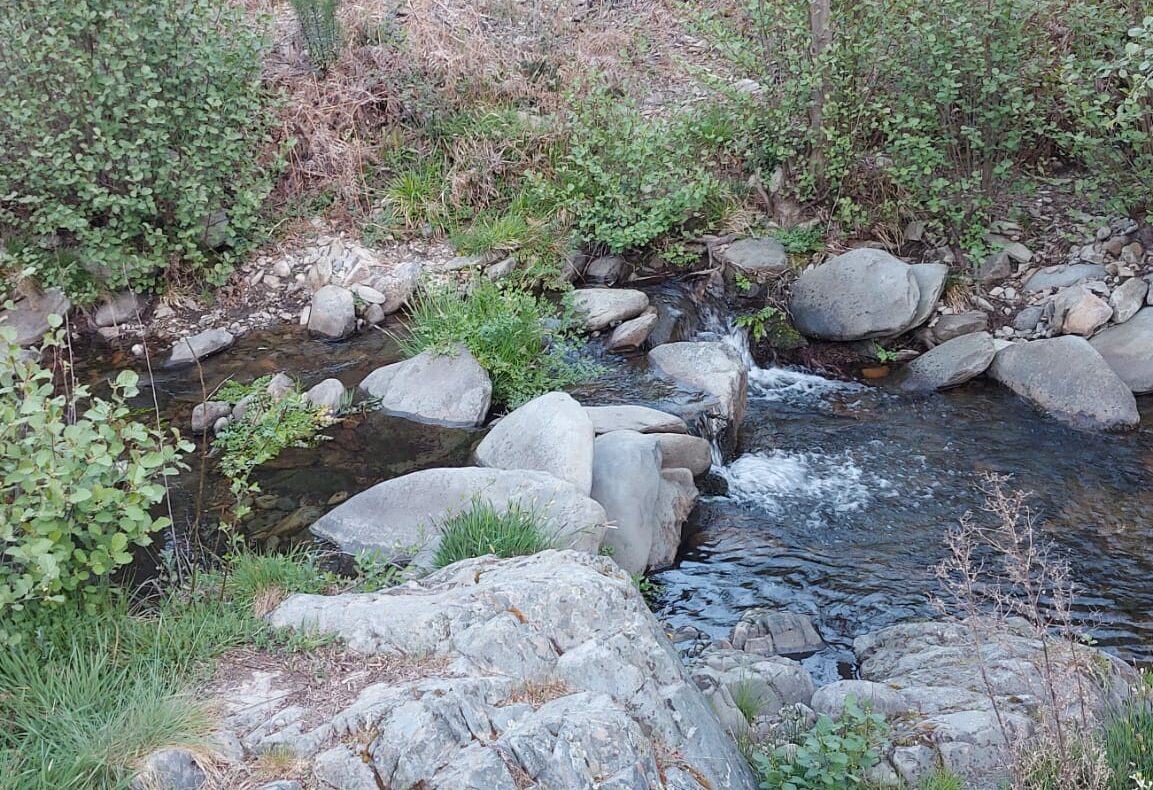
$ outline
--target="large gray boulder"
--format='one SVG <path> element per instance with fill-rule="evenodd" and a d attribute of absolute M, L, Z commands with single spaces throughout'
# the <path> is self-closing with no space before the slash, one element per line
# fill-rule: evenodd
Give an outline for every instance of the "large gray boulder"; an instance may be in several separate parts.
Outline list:
<path fill-rule="evenodd" d="M 605 557 L 549 551 L 528 558 L 467 560 L 407 585 L 372 594 L 293 595 L 268 616 L 272 624 L 340 638 L 365 656 L 332 698 L 298 693 L 305 680 L 287 671 L 258 672 L 216 691 L 225 727 L 243 733 L 244 744 L 252 754 L 280 748 L 307 762 L 318 789 L 349 790 L 420 786 L 433 790 L 515 790 L 529 783 L 543 790 L 594 788 L 625 790 L 755 790 L 757 782 L 628 576 Z M 368 745 L 349 743 L 348 733 L 375 733 Z"/>
<path fill-rule="evenodd" d="M 656 505 L 656 522 L 646 568 L 653 572 L 672 567 L 682 541 L 683 526 L 696 503 L 698 492 L 691 472 L 684 468 L 665 468 L 660 471 L 661 478 Z"/>
<path fill-rule="evenodd" d="M 600 331 L 618 323 L 639 316 L 649 305 L 648 296 L 641 291 L 626 289 L 586 288 L 575 290 L 572 295 L 573 305 L 578 315 L 583 317 L 585 331 Z"/>
<path fill-rule="evenodd" d="M 1023 288 L 1025 292 L 1033 292 L 1049 289 L 1056 289 L 1068 287 L 1089 280 L 1103 280 L 1107 275 L 1105 267 L 1099 264 L 1076 263 L 1058 265 L 1044 268 L 1036 272 L 1025 281 Z"/>
<path fill-rule="evenodd" d="M 648 355 L 649 362 L 658 371 L 685 388 L 696 390 L 715 396 L 720 404 L 720 415 L 734 432 L 739 428 L 745 414 L 747 391 L 747 371 L 738 352 L 730 346 L 722 342 L 679 342 L 665 344 L 652 349 Z"/>
<path fill-rule="evenodd" d="M 357 494 L 313 523 L 309 530 L 318 537 L 332 542 L 351 555 L 364 550 L 378 552 L 382 559 L 428 567 L 437 547 L 440 527 L 449 516 L 468 510 L 477 502 L 487 502 L 500 513 L 514 506 L 537 512 L 558 547 L 597 552 L 608 519 L 603 507 L 570 484 L 542 472 L 465 467 L 429 469 L 387 480 Z"/>
<path fill-rule="evenodd" d="M 1147 307 L 1142 309 L 1133 317 L 1122 324 L 1108 327 L 1090 340 L 1090 345 L 1101 355 L 1112 370 L 1133 392 L 1141 394 L 1153 391 L 1153 308 Z"/>
<path fill-rule="evenodd" d="M 350 290 L 334 285 L 326 285 L 318 290 L 313 296 L 310 309 L 307 327 L 310 334 L 329 340 L 337 340 L 345 338 L 354 331 L 356 323 L 355 300 Z"/>
<path fill-rule="evenodd" d="M 0 327 L 7 327 L 16 331 L 15 343 L 19 346 L 28 346 L 38 343 L 51 329 L 48 316 L 54 315 L 64 318 L 72 307 L 70 300 L 59 289 L 51 289 L 17 300 L 11 309 L 3 309 L 0 301 Z"/>
<path fill-rule="evenodd" d="M 688 433 L 688 428 L 684 420 L 678 416 L 655 409 L 634 405 L 614 405 L 612 406 L 585 406 L 586 413 L 590 418 L 597 435 L 623 430 L 645 433 Z"/>
<path fill-rule="evenodd" d="M 774 276 L 781 274 L 789 269 L 788 253 L 780 242 L 772 238 L 746 238 L 734 242 L 717 255 L 721 261 L 743 276 L 754 282 L 762 282 Z"/>
<path fill-rule="evenodd" d="M 912 264 L 909 268 L 917 283 L 919 292 L 917 307 L 911 320 L 902 328 L 902 332 L 924 324 L 931 316 L 946 287 L 949 271 L 947 264 L 937 263 Z"/>
<path fill-rule="evenodd" d="M 692 666 L 690 670 L 694 681 L 706 696 L 725 728 L 736 736 L 748 731 L 753 722 L 746 719 L 746 714 L 753 713 L 755 718 L 776 716 L 786 705 L 808 705 L 814 693 L 814 682 L 811 675 L 799 662 L 783 657 L 766 657 L 738 650 L 709 647 Z"/>
<path fill-rule="evenodd" d="M 235 339 L 231 333 L 223 329 L 209 329 L 192 336 L 182 338 L 173 345 L 169 358 L 165 364 L 165 368 L 175 368 L 190 365 L 201 359 L 229 348 L 233 343 Z"/>
<path fill-rule="evenodd" d="M 921 294 L 917 276 L 908 264 L 883 251 L 865 248 L 847 252 L 801 274 L 791 289 L 790 310 L 795 327 L 804 335 L 825 340 L 850 341 L 895 335 L 909 328 L 921 312 Z"/>
<path fill-rule="evenodd" d="M 702 475 L 710 470 L 712 463 L 712 446 L 708 441 L 700 437 L 679 433 L 657 433 L 652 435 L 661 447 L 663 468 L 668 469 L 682 468 L 689 470 L 694 477 Z"/>
<path fill-rule="evenodd" d="M 1012 344 L 998 352 L 988 370 L 990 376 L 1052 416 L 1076 426 L 1095 429 L 1124 429 L 1136 427 L 1140 419 L 1133 394 L 1125 383 L 1088 341 L 1080 337 L 1068 335 L 1050 339 Z"/>
<path fill-rule="evenodd" d="M 996 352 L 992 336 L 986 332 L 977 332 L 959 336 L 937 346 L 910 362 L 907 368 L 908 376 L 902 384 L 906 389 L 927 391 L 945 389 L 959 385 L 983 373 L 992 362 Z"/>
<path fill-rule="evenodd" d="M 368 375 L 358 386 L 369 396 L 378 400 L 377 409 L 381 412 L 425 423 L 453 427 L 476 427 L 483 423 L 490 407 L 492 387 L 488 374 L 464 346 L 457 344 L 453 353 L 441 354 L 429 349 L 410 359 L 379 368 Z"/>
<path fill-rule="evenodd" d="M 593 444 L 595 436 L 592 422 L 582 406 L 569 395 L 562 392 L 552 392 L 531 400 L 500 420 L 475 450 L 477 463 L 482 466 L 504 469 L 524 469 L 544 472 L 572 484 L 585 495 L 589 494 L 592 484 Z"/>
<path fill-rule="evenodd" d="M 613 526 L 605 534 L 604 545 L 612 548 L 613 559 L 629 573 L 642 573 L 647 568 L 658 524 L 658 504 L 662 484 L 660 447 L 653 438 L 633 431 L 617 431 L 597 437 L 594 444 L 592 487 L 591 497 L 602 505 Z"/>

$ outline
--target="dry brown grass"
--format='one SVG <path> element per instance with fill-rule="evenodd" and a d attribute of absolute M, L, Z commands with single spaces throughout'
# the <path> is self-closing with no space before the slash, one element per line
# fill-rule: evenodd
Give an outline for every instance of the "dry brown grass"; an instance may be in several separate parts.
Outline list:
<path fill-rule="evenodd" d="M 541 680 L 526 681 L 514 689 L 504 701 L 504 705 L 527 703 L 536 709 L 551 701 L 570 695 L 574 692 L 563 680 L 557 679 Z"/>

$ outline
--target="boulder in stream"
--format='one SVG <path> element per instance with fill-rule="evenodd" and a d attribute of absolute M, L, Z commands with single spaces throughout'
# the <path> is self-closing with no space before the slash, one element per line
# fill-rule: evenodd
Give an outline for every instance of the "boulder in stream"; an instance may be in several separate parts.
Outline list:
<path fill-rule="evenodd" d="M 605 535 L 604 545 L 611 547 L 613 559 L 629 573 L 643 573 L 648 563 L 658 525 L 658 505 L 661 489 L 661 451 L 658 443 L 650 437 L 633 431 L 615 431 L 596 438 L 594 445 L 592 487 L 591 496 L 602 505 L 613 526 Z"/>
<path fill-rule="evenodd" d="M 1153 307 L 1145 307 L 1125 323 L 1108 327 L 1090 340 L 1090 345 L 1102 356 L 1109 366 L 1134 393 L 1140 394 L 1153 392 Z"/>
<path fill-rule="evenodd" d="M 678 416 L 655 409 L 637 405 L 612 405 L 610 406 L 584 406 L 585 410 L 593 423 L 594 431 L 598 435 L 620 430 L 635 431 L 642 433 L 687 433 L 688 429 L 684 420 Z"/>
<path fill-rule="evenodd" d="M 505 469 L 524 469 L 544 472 L 572 484 L 585 495 L 589 494 L 592 484 L 593 450 L 595 434 L 592 422 L 583 407 L 567 393 L 551 392 L 531 400 L 501 419 L 481 442 L 475 452 L 477 463 L 481 466 Z"/>
<path fill-rule="evenodd" d="M 902 385 L 906 389 L 924 391 L 945 389 L 959 385 L 983 373 L 991 364 L 996 352 L 992 336 L 986 332 L 976 332 L 956 337 L 935 347 L 912 361 L 907 367 L 907 377 Z"/>
<path fill-rule="evenodd" d="M 649 306 L 648 296 L 641 291 L 626 289 L 594 288 L 584 288 L 573 291 L 573 306 L 578 315 L 583 317 L 584 329 L 590 332 L 603 330 L 620 322 L 637 317 Z"/>
<path fill-rule="evenodd" d="M 209 329 L 192 336 L 182 338 L 173 345 L 169 358 L 165 364 L 168 369 L 190 365 L 203 358 L 229 348 L 233 343 L 235 339 L 231 333 L 223 329 Z"/>
<path fill-rule="evenodd" d="M 595 552 L 599 549 L 607 520 L 604 508 L 572 485 L 543 472 L 466 467 L 427 469 L 382 482 L 352 497 L 316 521 L 309 529 L 315 536 L 330 541 L 351 555 L 363 550 L 379 552 L 380 559 L 429 567 L 436 550 L 440 526 L 448 517 L 469 510 L 475 502 L 484 501 L 501 513 L 515 506 L 538 513 L 557 546 Z"/>
<path fill-rule="evenodd" d="M 910 328 L 923 311 L 919 277 L 907 263 L 883 251 L 864 248 L 844 253 L 802 273 L 792 287 L 790 311 L 795 327 L 804 335 L 824 340 L 851 341 L 896 335 Z M 935 273 L 925 272 L 926 281 L 935 280 Z"/>
<path fill-rule="evenodd" d="M 376 399 L 376 408 L 383 413 L 431 424 L 449 427 L 476 427 L 484 423 L 491 403 L 492 387 L 488 374 L 464 346 L 458 344 L 452 353 L 442 354 L 430 349 L 410 359 L 379 368 L 368 375 L 358 386 L 370 397 Z"/>
<path fill-rule="evenodd" d="M 1079 427 L 1094 429 L 1128 429 L 1137 426 L 1140 418 L 1132 391 L 1088 341 L 1081 337 L 1067 335 L 1055 338 L 1012 344 L 998 352 L 988 370 L 990 376 L 1056 418 Z M 1120 326 L 1129 327 L 1137 318 Z"/>
<path fill-rule="evenodd" d="M 747 371 L 743 361 L 737 351 L 724 342 L 678 342 L 665 344 L 652 349 L 648 355 L 649 362 L 658 371 L 685 388 L 701 391 L 717 398 L 720 405 L 718 416 L 724 419 L 730 431 L 735 433 L 743 419 L 746 407 L 747 387 Z"/>
<path fill-rule="evenodd" d="M 334 285 L 325 285 L 314 294 L 312 299 L 307 326 L 309 333 L 322 338 L 332 340 L 342 339 L 353 333 L 356 326 L 355 300 L 350 290 Z"/>
<path fill-rule="evenodd" d="M 672 567 L 682 542 L 683 527 L 696 502 L 698 493 L 692 472 L 685 468 L 665 468 L 660 471 L 660 482 L 656 504 L 656 522 L 646 567 L 648 571 L 654 572 Z"/>

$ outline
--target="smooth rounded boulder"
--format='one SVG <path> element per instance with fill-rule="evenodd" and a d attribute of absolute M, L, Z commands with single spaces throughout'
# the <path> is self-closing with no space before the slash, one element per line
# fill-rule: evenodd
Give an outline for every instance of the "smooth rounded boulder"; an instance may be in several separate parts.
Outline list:
<path fill-rule="evenodd" d="M 344 552 L 376 551 L 382 560 L 428 567 L 435 553 L 441 524 L 451 516 L 468 510 L 477 502 L 487 502 L 500 514 L 515 506 L 537 513 L 557 548 L 572 548 L 592 553 L 599 549 L 607 518 L 603 507 L 570 484 L 542 472 L 467 467 L 427 469 L 385 481 L 347 500 L 312 524 L 309 530 L 318 537 L 333 542 Z"/>
<path fill-rule="evenodd" d="M 653 438 L 633 431 L 618 431 L 598 436 L 594 443 L 592 498 L 602 505 L 614 527 L 605 533 L 604 545 L 611 547 L 613 558 L 619 566 L 630 573 L 642 573 L 647 567 L 658 525 L 658 507 L 662 483 L 660 447 Z"/>
<path fill-rule="evenodd" d="M 597 435 L 620 430 L 629 430 L 641 433 L 688 433 L 688 427 L 681 417 L 652 408 L 636 405 L 612 405 L 608 406 L 584 406 L 586 413 L 590 418 Z"/>
<path fill-rule="evenodd" d="M 789 261 L 787 251 L 778 240 L 771 238 L 746 238 L 734 242 L 717 255 L 721 261 L 743 276 L 755 282 L 760 282 L 789 270 Z"/>
<path fill-rule="evenodd" d="M 985 372 L 994 359 L 996 352 L 992 336 L 986 332 L 978 332 L 959 336 L 937 346 L 910 362 L 907 368 L 907 377 L 902 384 L 903 389 L 918 391 L 941 390 L 957 386 Z"/>
<path fill-rule="evenodd" d="M 464 346 L 458 344 L 451 354 L 442 354 L 430 349 L 410 359 L 379 368 L 371 373 L 361 382 L 360 387 L 369 397 L 376 399 L 376 408 L 383 413 L 425 423 L 450 427 L 476 427 L 483 424 L 491 403 L 492 387 L 488 374 Z"/>
<path fill-rule="evenodd" d="M 480 466 L 504 469 L 521 469 L 541 471 L 568 482 L 587 495 L 592 485 L 593 444 L 595 436 L 593 425 L 584 408 L 567 393 L 552 392 L 531 400 L 500 420 L 476 448 L 475 457 Z"/>
<path fill-rule="evenodd" d="M 1109 366 L 1134 393 L 1140 394 L 1153 392 L 1153 308 L 1147 307 L 1142 309 L 1125 323 L 1107 327 L 1088 342 L 1104 359 Z"/>
<path fill-rule="evenodd" d="M 600 331 L 618 323 L 638 316 L 645 311 L 649 304 L 648 296 L 641 291 L 625 289 L 594 288 L 576 289 L 571 297 L 575 311 L 583 320 L 584 329 L 589 332 Z"/>
<path fill-rule="evenodd" d="M 918 315 L 921 297 L 918 279 L 908 264 L 883 251 L 865 248 L 847 252 L 802 273 L 793 286 L 790 301 L 790 311 L 796 329 L 806 336 L 824 340 L 850 341 L 895 335 L 907 329 Z"/>
<path fill-rule="evenodd" d="M 676 342 L 659 346 L 648 352 L 649 363 L 659 372 L 684 387 L 713 395 L 719 400 L 723 417 L 734 433 L 744 418 L 747 394 L 747 371 L 738 352 L 724 342 Z"/>
<path fill-rule="evenodd" d="M 1049 339 L 1011 344 L 998 352 L 988 370 L 990 376 L 1052 416 L 1077 427 L 1093 429 L 1130 429 L 1138 425 L 1140 417 L 1132 391 L 1088 341 L 1078 336 L 1067 335 Z"/>

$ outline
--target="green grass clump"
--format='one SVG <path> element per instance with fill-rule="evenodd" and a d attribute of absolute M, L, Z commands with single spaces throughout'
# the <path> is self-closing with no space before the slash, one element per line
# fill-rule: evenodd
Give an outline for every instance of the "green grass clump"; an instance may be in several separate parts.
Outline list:
<path fill-rule="evenodd" d="M 430 349 L 451 354 L 456 344 L 463 344 L 489 374 L 492 382 L 494 401 L 513 408 L 538 395 L 582 381 L 594 372 L 592 365 L 566 357 L 567 329 L 571 323 L 556 306 L 527 292 L 516 289 L 502 289 L 489 280 L 476 281 L 468 292 L 446 288 L 426 290 L 416 301 L 411 310 L 408 335 L 400 339 L 401 347 L 409 357 Z"/>
<path fill-rule="evenodd" d="M 441 538 L 434 562 L 434 567 L 441 568 L 464 559 L 492 554 L 502 558 L 535 554 L 553 547 L 553 543 L 536 513 L 513 504 L 506 512 L 498 512 L 490 503 L 477 500 L 467 510 L 448 518 L 441 526 Z"/>
<path fill-rule="evenodd" d="M 1141 684 L 1127 703 L 1106 729 L 1104 735 L 1104 745 L 1108 763 L 1113 772 L 1110 790 L 1127 790 L 1134 787 L 1153 787 L 1153 675 L 1143 671 Z"/>

